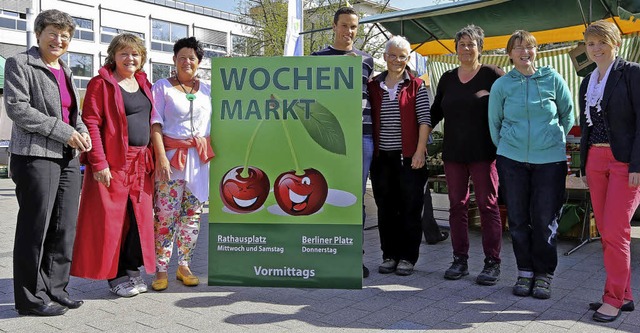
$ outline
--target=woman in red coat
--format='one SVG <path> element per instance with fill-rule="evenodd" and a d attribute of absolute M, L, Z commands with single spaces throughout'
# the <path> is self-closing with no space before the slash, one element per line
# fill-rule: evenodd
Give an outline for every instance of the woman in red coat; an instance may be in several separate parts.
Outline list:
<path fill-rule="evenodd" d="M 137 268 L 144 266 L 148 274 L 154 273 L 155 267 L 152 193 L 153 189 L 153 159 L 150 141 L 150 115 L 154 112 L 151 85 L 141 69 L 146 60 L 146 51 L 143 41 L 135 35 L 126 33 L 115 37 L 110 44 L 104 67 L 99 70 L 99 75 L 93 78 L 88 85 L 83 110 L 82 119 L 86 124 L 94 146 L 93 150 L 83 156 L 86 167 L 82 192 L 71 274 L 78 277 L 108 280 L 112 292 L 123 297 L 130 297 L 147 291 L 147 287 Z"/>

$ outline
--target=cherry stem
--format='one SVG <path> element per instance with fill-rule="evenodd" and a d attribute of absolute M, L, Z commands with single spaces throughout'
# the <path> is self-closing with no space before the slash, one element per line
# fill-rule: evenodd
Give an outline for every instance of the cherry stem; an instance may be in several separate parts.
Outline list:
<path fill-rule="evenodd" d="M 303 170 L 300 167 L 293 146 L 289 131 L 283 118 L 280 118 L 287 140 L 295 167 L 296 174 L 301 175 L 299 174 L 303 174 Z M 271 98 L 276 100 L 281 101 L 281 100 L 278 96 L 271 94 Z"/>
<path fill-rule="evenodd" d="M 258 124 L 253 133 L 248 144 L 247 149 L 245 154 L 245 158 L 243 168 L 240 174 L 240 176 L 244 178 L 248 178 L 249 176 L 248 167 L 248 163 L 253 144 L 256 137 L 259 129 L 265 120 L 263 118 Z"/>
<path fill-rule="evenodd" d="M 287 127 L 284 121 L 285 120 L 281 118 L 281 122 L 284 129 L 285 134 L 290 149 L 296 172 L 297 175 L 303 174 L 303 170 L 301 170 L 295 153 L 290 135 Z"/>

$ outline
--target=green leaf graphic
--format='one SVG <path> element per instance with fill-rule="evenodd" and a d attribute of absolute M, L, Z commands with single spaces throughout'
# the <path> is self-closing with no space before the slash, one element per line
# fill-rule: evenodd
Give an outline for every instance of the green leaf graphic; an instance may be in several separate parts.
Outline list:
<path fill-rule="evenodd" d="M 344 134 L 340 124 L 334 114 L 317 101 L 309 105 L 310 115 L 309 119 L 305 119 L 305 109 L 297 103 L 294 108 L 296 114 L 313 140 L 326 150 L 341 155 L 346 155 L 346 146 Z"/>

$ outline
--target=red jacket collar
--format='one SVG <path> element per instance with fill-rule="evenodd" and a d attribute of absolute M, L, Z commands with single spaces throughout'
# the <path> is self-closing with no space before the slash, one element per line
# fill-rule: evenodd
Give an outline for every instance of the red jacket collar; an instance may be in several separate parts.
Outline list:
<path fill-rule="evenodd" d="M 115 87 L 118 83 L 113 73 L 115 72 L 111 69 L 111 65 L 105 65 L 99 69 L 98 74 L 100 76 Z M 139 71 L 134 74 L 135 78 L 141 88 L 146 87 L 147 77 L 146 72 Z"/>

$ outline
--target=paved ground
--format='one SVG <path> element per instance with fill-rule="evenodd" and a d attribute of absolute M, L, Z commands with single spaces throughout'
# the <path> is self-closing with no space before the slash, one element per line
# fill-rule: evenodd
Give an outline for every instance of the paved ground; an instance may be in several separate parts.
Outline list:
<path fill-rule="evenodd" d="M 557 273 L 552 285 L 552 297 L 548 300 L 515 297 L 510 293 L 516 272 L 510 240 L 505 233 L 503 244 L 502 280 L 495 286 L 489 287 L 476 285 L 473 280 L 482 267 L 481 241 L 477 231 L 471 231 L 470 275 L 458 281 L 446 281 L 441 276 L 452 260 L 450 240 L 434 245 L 423 245 L 416 272 L 408 277 L 378 274 L 375 270 L 380 261 L 379 241 L 376 228 L 365 232 L 365 264 L 373 269 L 362 290 L 338 290 L 210 287 L 205 284 L 191 288 L 184 287 L 175 280 L 170 280 L 169 288 L 162 292 L 149 292 L 130 299 L 117 298 L 109 292 L 106 282 L 72 278 L 69 288 L 71 296 L 86 300 L 83 306 L 60 317 L 50 318 L 22 317 L 14 310 L 12 280 L 12 252 L 17 208 L 12 181 L 0 178 L 0 240 L 0 286 L 0 332 L 187 332 L 194 331 L 217 332 L 369 332 L 373 331 L 418 332 L 603 332 L 607 331 L 640 332 L 640 311 L 622 314 L 620 319 L 608 325 L 597 324 L 591 320 L 592 312 L 587 310 L 587 302 L 599 300 L 605 276 L 600 243 L 591 243 L 570 256 L 560 255 Z M 205 222 L 193 269 L 204 282 L 207 275 L 206 226 Z M 639 242 L 634 240 L 633 285 L 639 286 L 638 262 Z M 373 199 L 367 195 L 369 217 L 367 226 L 376 225 Z M 570 240 L 559 244 L 559 253 L 563 253 L 576 244 Z M 437 206 L 446 208 L 446 198 L 438 194 L 435 199 Z M 169 273 L 175 272 L 175 262 Z"/>

